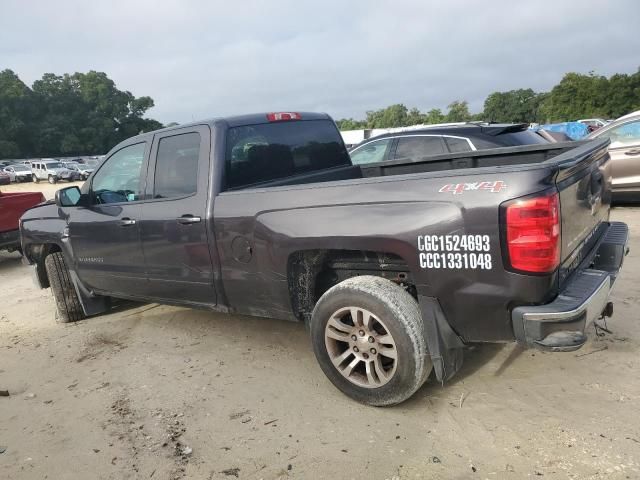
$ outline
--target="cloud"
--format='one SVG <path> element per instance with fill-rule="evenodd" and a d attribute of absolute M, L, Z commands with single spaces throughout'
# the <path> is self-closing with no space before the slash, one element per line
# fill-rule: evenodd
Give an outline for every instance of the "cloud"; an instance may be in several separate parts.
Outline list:
<path fill-rule="evenodd" d="M 484 99 L 491 91 L 519 88 L 549 89 L 568 71 L 601 73 L 634 72 L 638 67 L 640 4 L 636 0 L 539 2 L 397 1 L 393 2 L 325 0 L 321 2 L 281 1 L 114 1 L 108 2 L 3 0 L 0 22 L 0 68 L 11 68 L 29 84 L 46 72 L 61 73 L 94 70 L 104 71 L 123 89 L 154 98 L 156 107 L 148 114 L 164 122 L 183 122 L 216 116 L 270 110 L 322 110 L 338 118 L 349 116 L 362 118 L 366 111 L 401 102 L 424 110 L 434 107 L 444 108 L 455 99 L 468 99 L 473 110 L 480 110 Z"/>

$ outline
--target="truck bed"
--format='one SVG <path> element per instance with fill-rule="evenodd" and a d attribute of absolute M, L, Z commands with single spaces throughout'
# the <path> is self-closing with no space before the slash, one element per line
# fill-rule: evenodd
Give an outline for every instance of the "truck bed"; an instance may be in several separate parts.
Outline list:
<path fill-rule="evenodd" d="M 474 169 L 496 167 L 516 167 L 551 162 L 555 163 L 576 162 L 584 155 L 605 147 L 607 140 L 596 141 L 562 142 L 545 145 L 528 145 L 512 147 L 507 147 L 415 158 L 408 158 L 355 166 L 339 167 L 303 175 L 299 175 L 264 183 L 256 184 L 245 188 L 255 188 L 296 185 L 312 183 L 338 181 L 342 180 L 422 173 L 440 173 L 445 175 L 449 172 L 464 169 Z"/>

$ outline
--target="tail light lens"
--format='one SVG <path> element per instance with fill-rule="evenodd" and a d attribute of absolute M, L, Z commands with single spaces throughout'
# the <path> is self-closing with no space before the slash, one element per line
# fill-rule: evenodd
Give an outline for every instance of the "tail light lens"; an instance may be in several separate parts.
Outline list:
<path fill-rule="evenodd" d="M 296 112 L 274 112 L 267 114 L 267 119 L 269 122 L 286 121 L 297 120 L 301 120 L 302 118 L 300 114 Z"/>
<path fill-rule="evenodd" d="M 506 242 L 510 265 L 513 269 L 526 272 L 539 273 L 548 273 L 554 271 L 560 263 L 560 214 L 559 195 L 555 194 L 531 198 L 515 200 L 506 204 Z"/>

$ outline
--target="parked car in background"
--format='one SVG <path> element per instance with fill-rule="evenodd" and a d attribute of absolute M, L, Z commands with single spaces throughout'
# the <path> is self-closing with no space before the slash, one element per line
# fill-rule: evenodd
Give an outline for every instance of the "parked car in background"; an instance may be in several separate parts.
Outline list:
<path fill-rule="evenodd" d="M 589 139 L 606 138 L 610 139 L 609 151 L 612 161 L 611 173 L 613 178 L 612 189 L 614 200 L 619 201 L 640 201 L 640 110 L 624 116 L 609 124 L 597 130 L 588 136 Z"/>
<path fill-rule="evenodd" d="M 76 161 L 71 162 L 67 161 L 62 161 L 63 166 L 68 169 L 78 173 L 82 180 L 86 180 L 93 171 L 93 167 L 87 164 L 81 164 L 74 162 Z"/>
<path fill-rule="evenodd" d="M 52 160 L 41 160 L 32 162 L 33 181 L 37 183 L 41 180 L 47 180 L 49 183 L 54 184 L 60 180 L 75 181 L 80 179 L 80 174 L 64 167 L 60 161 Z"/>
<path fill-rule="evenodd" d="M 26 210 L 45 201 L 43 194 L 39 192 L 35 193 L 30 192 L 4 193 L 0 192 L 0 250 L 6 250 L 10 251 L 20 250 L 19 221 L 20 218 Z"/>
<path fill-rule="evenodd" d="M 11 182 L 23 182 L 32 181 L 32 173 L 31 169 L 27 166 L 22 164 L 13 164 L 8 166 L 4 167 L 3 171 L 11 176 Z"/>
<path fill-rule="evenodd" d="M 418 158 L 453 153 L 461 153 L 498 147 L 517 146 L 531 144 L 545 144 L 549 142 L 532 130 L 528 130 L 528 124 L 506 124 L 469 123 L 460 125 L 429 127 L 422 129 L 391 133 L 385 134 L 371 138 L 359 144 L 349 151 L 353 164 L 360 165 L 390 160 L 409 158 Z"/>
<path fill-rule="evenodd" d="M 585 124 L 588 128 L 590 133 L 607 125 L 609 121 L 604 119 L 598 118 L 594 118 L 590 119 L 581 119 L 576 121 Z"/>
<path fill-rule="evenodd" d="M 11 179 L 10 175 L 2 170 L 0 170 L 0 185 L 7 185 L 11 183 Z"/>

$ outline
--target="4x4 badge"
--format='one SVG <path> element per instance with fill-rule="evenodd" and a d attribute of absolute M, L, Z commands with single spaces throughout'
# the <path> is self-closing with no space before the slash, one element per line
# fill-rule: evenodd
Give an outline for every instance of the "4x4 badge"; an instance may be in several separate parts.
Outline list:
<path fill-rule="evenodd" d="M 470 183 L 447 184 L 439 189 L 439 193 L 446 193 L 461 194 L 467 191 L 474 191 L 478 190 L 483 191 L 489 191 L 493 193 L 498 193 L 507 188 L 507 184 L 501 180 L 495 181 L 485 181 Z"/>

